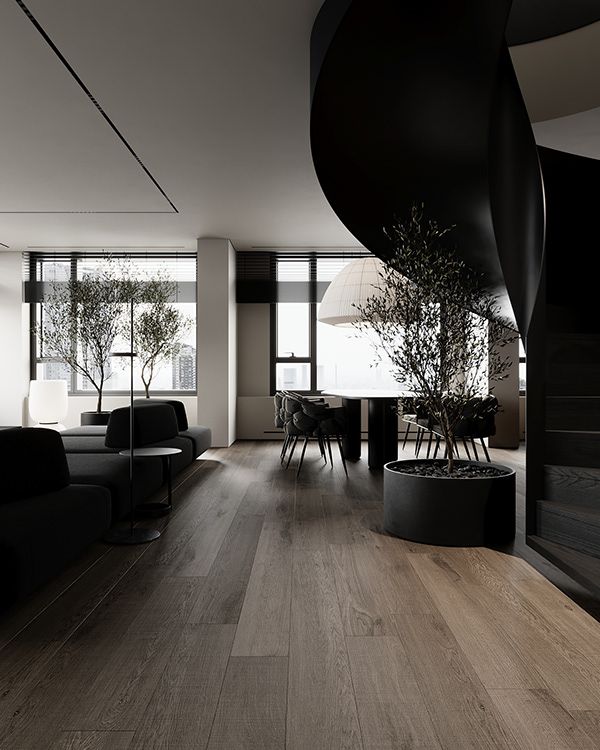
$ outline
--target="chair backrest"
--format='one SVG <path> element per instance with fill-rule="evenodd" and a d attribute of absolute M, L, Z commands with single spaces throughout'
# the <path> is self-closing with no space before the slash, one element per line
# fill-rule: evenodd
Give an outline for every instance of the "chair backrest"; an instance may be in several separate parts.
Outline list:
<path fill-rule="evenodd" d="M 0 495 L 0 504 L 59 490 L 70 484 L 70 475 L 64 447 L 60 434 L 56 431 L 42 428 L 16 428 L 0 430 L 0 469 L 2 480 Z"/>
<path fill-rule="evenodd" d="M 284 417 L 283 400 L 283 393 L 278 391 L 274 394 L 274 421 L 275 427 L 279 428 L 283 428 L 285 423 Z"/>
<path fill-rule="evenodd" d="M 178 424 L 174 408 L 168 403 L 156 403 L 134 404 L 133 414 L 134 424 L 134 447 L 141 447 L 173 438 L 178 435 Z M 106 432 L 105 445 L 110 448 L 117 449 L 126 449 L 130 447 L 130 406 L 112 410 Z"/>

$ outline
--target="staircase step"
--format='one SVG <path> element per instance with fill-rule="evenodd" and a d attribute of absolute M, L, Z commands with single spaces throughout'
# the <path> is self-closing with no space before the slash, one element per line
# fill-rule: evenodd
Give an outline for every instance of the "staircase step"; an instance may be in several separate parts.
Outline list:
<path fill-rule="evenodd" d="M 537 506 L 537 535 L 576 550 L 600 558 L 600 507 L 596 509 L 551 501 L 538 501 Z"/>
<path fill-rule="evenodd" d="M 600 468 L 600 432 L 594 431 L 552 430 L 546 430 L 545 437 L 544 464 L 591 468 Z"/>
<path fill-rule="evenodd" d="M 600 431 L 600 396 L 551 396 L 546 399 L 546 430 Z M 600 385 L 596 389 L 600 391 Z"/>
<path fill-rule="evenodd" d="M 558 502 L 567 505 L 575 505 L 585 508 L 600 508 L 600 469 L 585 467 L 546 465 L 544 469 L 544 497 L 546 501 Z"/>

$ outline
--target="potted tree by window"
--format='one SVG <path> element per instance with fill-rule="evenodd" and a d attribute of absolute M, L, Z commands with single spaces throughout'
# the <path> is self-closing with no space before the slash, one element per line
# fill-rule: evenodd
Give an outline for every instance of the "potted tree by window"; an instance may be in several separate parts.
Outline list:
<path fill-rule="evenodd" d="M 191 320 L 177 309 L 171 302 L 177 285 L 164 276 L 159 275 L 143 284 L 134 320 L 134 336 L 136 351 L 141 367 L 141 377 L 144 387 L 146 398 L 150 398 L 150 389 L 158 365 L 174 356 L 180 351 L 183 337 L 191 325 Z"/>
<path fill-rule="evenodd" d="M 501 315 L 497 299 L 486 289 L 482 276 L 466 264 L 447 241 L 449 230 L 424 217 L 422 207 L 413 207 L 407 221 L 398 223 L 387 232 L 391 252 L 374 294 L 358 309 L 361 319 L 357 327 L 371 329 L 375 334 L 376 345 L 391 361 L 395 378 L 404 388 L 412 391 L 431 427 L 444 439 L 446 459 L 414 459 L 391 462 L 384 467 L 384 526 L 390 533 L 424 543 L 466 546 L 508 541 L 514 536 L 515 500 L 515 476 L 513 470 L 500 465 L 457 459 L 455 452 L 457 429 L 470 409 L 488 395 L 488 381 L 505 378 L 511 363 L 503 354 L 503 347 L 517 335 Z"/>
<path fill-rule="evenodd" d="M 92 274 L 86 274 L 80 279 L 71 279 L 67 282 L 53 284 L 48 297 L 43 304 L 42 317 L 36 331 L 45 355 L 64 362 L 74 371 L 90 383 L 97 395 L 96 411 L 81 413 L 81 424 L 103 425 L 108 423 L 109 412 L 102 410 L 103 390 L 106 382 L 112 375 L 110 356 L 122 327 L 122 317 L 126 302 L 137 293 L 134 283 L 128 280 L 126 272 L 111 258 L 107 257 L 99 270 Z"/>

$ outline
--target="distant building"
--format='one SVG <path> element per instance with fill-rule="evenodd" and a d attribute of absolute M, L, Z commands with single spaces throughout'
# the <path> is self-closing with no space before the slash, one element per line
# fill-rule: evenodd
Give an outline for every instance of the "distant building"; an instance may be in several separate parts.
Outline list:
<path fill-rule="evenodd" d="M 177 354 L 172 357 L 172 386 L 173 390 L 190 390 L 192 391 L 196 389 L 196 350 L 194 346 L 184 344 L 180 348 Z"/>
<path fill-rule="evenodd" d="M 66 380 L 69 384 L 70 388 L 71 376 L 71 370 L 69 366 L 62 362 L 42 362 L 42 378 L 45 380 Z"/>

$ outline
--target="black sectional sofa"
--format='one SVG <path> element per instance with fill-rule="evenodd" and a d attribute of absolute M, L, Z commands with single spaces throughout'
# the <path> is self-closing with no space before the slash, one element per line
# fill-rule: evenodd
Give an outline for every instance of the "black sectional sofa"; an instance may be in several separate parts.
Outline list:
<path fill-rule="evenodd" d="M 118 452 L 129 447 L 130 411 L 127 407 L 113 411 L 107 427 L 87 426 L 58 432 L 37 428 L 17 428 L 0 430 L 0 464 L 2 471 L 0 482 L 0 608 L 32 591 L 55 575 L 94 541 L 102 537 L 110 526 L 127 515 L 129 508 L 129 461 Z M 134 447 L 164 446 L 180 448 L 181 452 L 172 463 L 172 474 L 178 473 L 211 446 L 211 431 L 204 427 L 189 427 L 182 402 L 151 400 L 136 401 L 134 405 Z M 165 467 L 160 458 L 135 460 L 135 504 L 143 503 L 166 482 Z"/>

